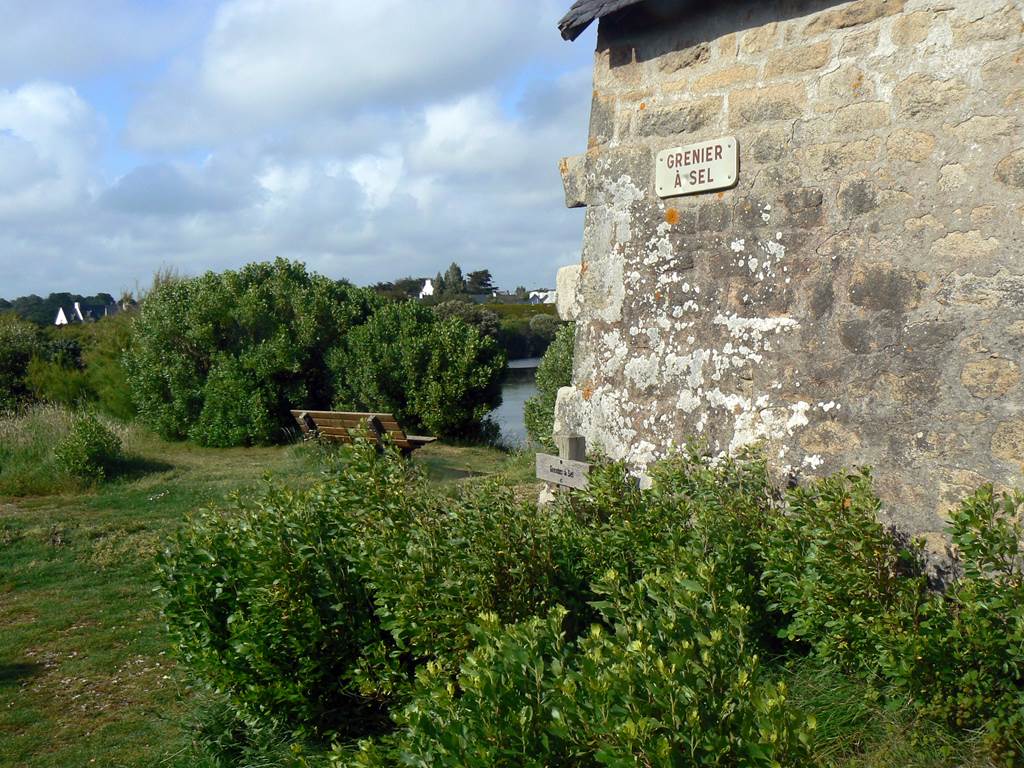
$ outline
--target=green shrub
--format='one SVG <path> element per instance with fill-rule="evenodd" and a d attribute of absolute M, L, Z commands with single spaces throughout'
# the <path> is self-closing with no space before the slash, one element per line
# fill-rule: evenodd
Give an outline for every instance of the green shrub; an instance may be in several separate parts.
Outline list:
<path fill-rule="evenodd" d="M 457 317 L 467 324 L 473 327 L 483 336 L 497 338 L 499 330 L 499 316 L 484 306 L 469 301 L 447 300 L 433 306 L 434 312 L 438 319 L 444 320 L 450 317 Z"/>
<path fill-rule="evenodd" d="M 282 439 L 293 424 L 288 410 L 297 407 L 328 408 L 333 398 L 333 384 L 324 359 L 353 326 L 363 322 L 380 300 L 371 292 L 308 273 L 301 264 L 280 260 L 271 263 L 251 264 L 237 272 L 209 273 L 195 279 L 162 279 L 147 296 L 133 326 L 131 342 L 125 357 L 127 376 L 141 418 L 163 437 L 177 439 L 191 435 L 196 441 L 215 445 L 248 444 Z M 228 402 L 237 396 L 241 404 Z"/>
<path fill-rule="evenodd" d="M 561 628 L 565 611 L 555 608 L 545 618 L 533 618 L 518 625 L 506 626 L 494 614 L 484 614 L 469 629 L 477 645 L 462 666 L 454 686 L 449 671 L 436 664 L 428 665 L 419 677 L 416 696 L 395 718 L 399 733 L 379 750 L 365 749 L 352 763 L 365 766 L 397 765 L 462 768 L 542 768 L 546 766 L 573 765 L 571 740 L 563 735 L 560 722 L 567 697 L 560 684 L 570 655 Z"/>
<path fill-rule="evenodd" d="M 690 562 L 679 568 L 651 573 L 631 584 L 610 572 L 595 585 L 604 598 L 597 606 L 612 629 L 595 628 L 580 644 L 581 656 L 567 678 L 563 736 L 571 738 L 577 754 L 589 752 L 597 763 L 612 765 L 665 765 L 768 766 L 805 764 L 813 724 L 787 709 L 784 686 L 764 679 L 756 645 L 749 639 L 750 611 L 714 559 Z"/>
<path fill-rule="evenodd" d="M 337 406 L 341 408 L 392 412 L 407 430 L 427 430 L 435 435 L 472 437 L 478 435 L 486 415 L 501 403 L 500 377 L 505 365 L 505 357 L 495 342 L 454 316 L 439 321 L 431 309 L 414 302 L 382 306 L 365 324 L 351 330 L 347 336 L 345 346 L 331 357 L 337 391 Z"/>
<path fill-rule="evenodd" d="M 764 572 L 761 583 L 770 605 L 785 618 L 779 637 L 810 644 L 820 656 L 841 666 L 871 671 L 881 665 L 892 643 L 913 628 L 913 618 L 926 589 L 916 548 L 905 546 L 877 521 L 881 504 L 872 489 L 868 473 L 853 475 L 836 475 L 788 491 L 786 512 L 772 517 L 763 543 Z"/>
<path fill-rule="evenodd" d="M 92 399 L 87 374 L 83 369 L 75 367 L 67 367 L 59 363 L 36 357 L 29 362 L 26 372 L 26 381 L 34 400 L 58 404 L 72 408 L 87 403 Z"/>
<path fill-rule="evenodd" d="M 395 462 L 376 462 L 369 448 L 351 452 L 350 472 L 335 474 L 332 485 L 301 492 L 270 486 L 251 499 L 235 496 L 231 509 L 203 511 L 192 517 L 160 561 L 165 613 L 183 660 L 200 680 L 224 697 L 238 719 L 301 734 L 360 734 L 381 717 L 382 699 L 362 691 L 357 670 L 366 652 L 386 640 L 375 615 L 370 586 L 357 564 L 362 519 L 377 505 L 387 505 L 400 498 L 403 468 Z"/>
<path fill-rule="evenodd" d="M 756 651 L 745 637 L 749 610 L 715 582 L 714 564 L 707 563 L 690 573 L 678 570 L 653 574 L 631 584 L 610 572 L 596 586 L 604 599 L 596 604 L 609 628 L 598 625 L 576 643 L 568 642 L 563 632 L 566 610 L 556 607 L 545 617 L 510 626 L 485 613 L 471 630 L 476 646 L 462 665 L 454 685 L 443 667 L 431 664 L 419 675 L 415 697 L 395 719 L 401 730 L 381 751 L 365 749 L 355 762 L 364 765 L 460 766 L 644 765 L 795 766 L 804 764 L 814 724 L 787 710 L 784 686 L 763 679 Z"/>
<path fill-rule="evenodd" d="M 571 385 L 572 377 L 574 338 L 574 324 L 565 324 L 558 328 L 538 367 L 536 376 L 537 394 L 527 400 L 524 409 L 524 418 L 528 434 L 532 440 L 549 449 L 554 447 L 552 436 L 555 406 L 558 388 Z"/>
<path fill-rule="evenodd" d="M 41 345 L 38 331 L 32 324 L 19 320 L 12 315 L 5 313 L 0 316 L 0 412 L 12 411 L 29 399 L 30 389 L 27 379 L 28 367 L 32 357 L 40 351 Z"/>
<path fill-rule="evenodd" d="M 114 418 L 125 422 L 136 416 L 136 409 L 124 364 L 124 357 L 131 340 L 131 333 L 135 315 L 135 311 L 126 311 L 81 327 L 84 331 L 82 361 L 91 398 L 96 408 Z"/>
<path fill-rule="evenodd" d="M 364 570 L 372 576 L 377 611 L 383 627 L 391 633 L 397 649 L 416 662 L 437 661 L 453 672 L 474 642 L 469 627 L 481 613 L 491 613 L 508 625 L 541 614 L 556 603 L 579 607 L 593 596 L 582 577 L 573 571 L 571 542 L 578 529 L 528 502 L 516 499 L 512 489 L 490 482 L 464 490 L 453 497 L 431 497 L 422 489 L 423 503 L 407 502 L 401 527 L 393 518 L 384 535 L 364 536 Z"/>
<path fill-rule="evenodd" d="M 344 449 L 321 482 L 300 492 L 271 487 L 251 502 L 196 516 L 163 560 L 166 613 L 185 661 L 201 680 L 225 697 L 236 720 L 279 733 L 341 736 L 335 763 L 362 766 L 527 765 L 798 766 L 833 763 L 821 757 L 837 747 L 854 751 L 859 738 L 845 735 L 880 707 L 920 719 L 909 726 L 933 754 L 962 754 L 950 746 L 950 727 L 985 732 L 987 748 L 1007 765 L 1020 764 L 1024 681 L 1024 577 L 1021 573 L 1022 495 L 981 490 L 950 517 L 965 575 L 944 593 L 926 592 L 917 548 L 894 538 L 875 520 L 878 504 L 866 473 L 834 476 L 784 491 L 774 487 L 761 457 L 710 458 L 695 448 L 654 465 L 645 491 L 622 463 L 595 463 L 587 490 L 561 495 L 553 508 L 540 509 L 491 480 L 440 493 L 397 456 L 362 445 Z M 802 664 L 825 670 L 868 701 L 860 708 L 835 700 L 828 711 L 799 714 L 784 684 Z M 819 713 L 828 727 L 820 745 L 814 723 Z"/>
<path fill-rule="evenodd" d="M 214 358 L 204 387 L 202 408 L 188 432 L 189 438 L 201 445 L 219 447 L 272 443 L 281 427 L 274 417 L 276 404 L 273 390 L 251 372 L 257 365 L 247 365 L 260 351 L 243 354 L 242 359 L 227 355 L 219 355 Z"/>
<path fill-rule="evenodd" d="M 120 438 L 94 415 L 88 413 L 76 414 L 72 419 L 69 431 L 55 446 L 54 453 L 57 467 L 68 476 L 89 482 L 100 482 L 106 478 L 123 456 L 122 444 Z"/>
<path fill-rule="evenodd" d="M 1024 763 L 1024 580 L 1021 518 L 1024 513 L 1024 494 L 1017 492 L 996 493 L 991 486 L 983 486 L 949 515 L 952 535 L 964 572 L 945 592 L 932 594 L 919 612 L 917 632 L 905 636 L 905 643 L 893 660 L 893 677 L 908 688 L 926 714 L 963 729 L 983 729 L 990 747 L 1010 766 Z"/>
<path fill-rule="evenodd" d="M 76 408 L 86 405 L 121 421 L 129 421 L 136 413 L 122 363 L 122 359 L 130 337 L 131 313 L 126 312 L 91 323 L 56 328 L 52 326 L 37 332 L 38 342 L 26 370 L 25 381 L 33 400 Z"/>

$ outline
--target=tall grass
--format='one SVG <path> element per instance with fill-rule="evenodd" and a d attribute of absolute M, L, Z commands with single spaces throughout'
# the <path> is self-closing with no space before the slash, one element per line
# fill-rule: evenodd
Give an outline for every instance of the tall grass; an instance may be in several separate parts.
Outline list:
<path fill-rule="evenodd" d="M 12 413 L 0 414 L 0 496 L 29 496 L 62 493 L 81 489 L 87 483 L 62 471 L 56 456 L 56 447 L 71 431 L 76 417 L 74 411 L 64 406 L 49 404 L 36 404 Z M 100 417 L 103 424 L 113 431 L 129 453 L 137 438 L 134 428 Z"/>

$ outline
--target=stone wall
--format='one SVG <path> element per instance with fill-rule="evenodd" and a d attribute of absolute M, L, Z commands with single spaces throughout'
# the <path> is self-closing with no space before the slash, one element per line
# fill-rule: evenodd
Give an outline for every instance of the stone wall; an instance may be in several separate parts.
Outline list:
<path fill-rule="evenodd" d="M 726 2 L 653 20 L 649 12 L 613 15 L 600 21 L 588 151 L 561 163 L 568 205 L 587 205 L 582 262 L 559 273 L 558 296 L 561 316 L 578 321 L 574 386 L 559 393 L 555 428 L 585 434 L 589 447 L 642 466 L 690 438 L 706 439 L 715 452 L 763 441 L 779 474 L 813 475 L 870 464 L 889 514 L 911 533 L 937 535 L 949 506 L 983 481 L 1020 485 L 1024 457 L 1024 69 L 1024 3 L 1001 0 L 860 0 L 853 2 Z M 740 182 L 731 190 L 661 200 L 654 193 L 654 156 L 661 149 L 731 135 L 740 145 Z"/>

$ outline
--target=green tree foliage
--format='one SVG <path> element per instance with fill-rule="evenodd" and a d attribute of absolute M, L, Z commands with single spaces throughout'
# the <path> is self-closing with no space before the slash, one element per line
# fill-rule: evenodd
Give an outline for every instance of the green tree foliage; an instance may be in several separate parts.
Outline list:
<path fill-rule="evenodd" d="M 418 296 L 424 282 L 423 278 L 415 278 L 406 276 L 398 279 L 394 281 L 394 285 L 395 289 L 410 298 L 414 298 Z"/>
<path fill-rule="evenodd" d="M 123 451 L 120 438 L 94 415 L 87 413 L 74 415 L 69 432 L 58 442 L 54 450 L 57 467 L 66 474 L 77 479 L 95 483 L 104 480 L 114 469 L 122 457 Z"/>
<path fill-rule="evenodd" d="M 917 548 L 887 537 L 875 516 L 878 507 L 866 474 L 838 475 L 785 491 L 772 486 L 763 459 L 710 459 L 693 450 L 651 467 L 652 487 L 641 491 L 623 464 L 594 464 L 588 489 L 560 495 L 553 508 L 541 509 L 494 482 L 446 493 L 431 488 L 408 463 L 364 445 L 344 450 L 324 482 L 299 492 L 273 487 L 241 509 L 203 513 L 186 528 L 163 562 L 167 614 L 185 659 L 200 679 L 226 693 L 240 720 L 301 733 L 370 737 L 336 749 L 337 766 L 739 766 L 830 766 L 827 743 L 817 752 L 815 717 L 794 707 L 785 684 L 789 666 L 812 654 L 822 663 L 861 675 L 875 701 L 889 695 L 894 707 L 914 707 L 927 722 L 984 735 L 984 743 L 1000 765 L 1019 765 L 1024 704 L 1024 579 L 1021 563 L 1023 495 L 983 488 L 951 515 L 953 540 L 961 552 L 963 575 L 944 592 L 924 591 Z"/>
<path fill-rule="evenodd" d="M 0 309 L 10 308 L 17 315 L 23 319 L 45 327 L 53 325 L 59 309 L 64 308 L 66 312 L 71 309 L 77 300 L 84 312 L 90 312 L 98 318 L 103 316 L 105 308 L 115 303 L 113 296 L 102 292 L 92 296 L 85 296 L 66 292 L 50 293 L 46 298 L 34 294 L 16 298 L 6 303 L 6 307 L 0 306 Z"/>
<path fill-rule="evenodd" d="M 465 282 L 467 292 L 471 294 L 481 294 L 490 293 L 496 290 L 491 273 L 486 269 L 469 272 Z"/>
<path fill-rule="evenodd" d="M 352 455 L 350 471 L 335 473 L 332 484 L 301 491 L 271 486 L 251 500 L 237 494 L 228 510 L 204 511 L 194 515 L 160 563 L 166 601 L 164 609 L 184 660 L 199 678 L 225 696 L 238 719 L 267 723 L 300 733 L 347 735 L 371 730 L 384 700 L 362 690 L 359 667 L 369 652 L 387 640 L 375 615 L 366 573 L 358 569 L 364 521 L 387 518 L 386 509 L 405 493 L 404 467 L 399 463 L 376 462 L 365 447 Z"/>
<path fill-rule="evenodd" d="M 74 407 L 87 403 L 104 413 L 121 420 L 128 420 L 134 416 L 135 410 L 122 362 L 124 352 L 129 342 L 133 311 L 127 311 L 92 323 L 59 327 L 49 327 L 41 331 L 42 343 L 29 365 L 27 380 L 34 400 Z"/>
<path fill-rule="evenodd" d="M 448 300 L 435 305 L 433 309 L 438 318 L 442 320 L 452 317 L 457 317 L 467 324 L 475 328 L 482 335 L 498 339 L 500 325 L 498 315 L 492 311 L 482 306 L 469 301 L 457 300 Z"/>
<path fill-rule="evenodd" d="M 448 296 L 454 296 L 466 293 L 465 280 L 461 268 L 457 263 L 453 262 L 448 268 L 444 274 L 439 293 Z"/>
<path fill-rule="evenodd" d="M 347 334 L 346 342 L 329 360 L 334 372 L 338 407 L 392 412 L 407 429 L 424 429 L 436 435 L 471 436 L 478 434 L 485 416 L 500 403 L 500 377 L 505 365 L 505 356 L 494 341 L 453 315 L 440 320 L 431 309 L 414 302 L 382 306 L 366 323 Z"/>
<path fill-rule="evenodd" d="M 354 326 L 364 321 L 380 300 L 370 291 L 308 273 L 303 265 L 279 259 L 272 263 L 251 264 L 236 272 L 208 273 L 198 278 L 161 280 L 146 297 L 135 324 L 125 360 L 128 380 L 141 418 L 164 438 L 190 438 L 201 444 L 219 446 L 270 442 L 279 439 L 291 422 L 289 409 L 296 407 L 329 407 L 334 388 L 324 360 Z"/>
<path fill-rule="evenodd" d="M 528 434 L 532 440 L 550 449 L 554 447 L 552 436 L 555 404 L 559 387 L 571 386 L 574 348 L 574 324 L 565 324 L 557 329 L 553 341 L 545 353 L 538 367 L 536 376 L 537 394 L 527 400 L 524 407 L 524 418 Z"/>
<path fill-rule="evenodd" d="M 535 314 L 530 318 L 529 327 L 532 334 L 546 344 L 550 344 L 553 340 L 558 329 L 562 325 L 556 316 L 545 314 Z"/>
<path fill-rule="evenodd" d="M 12 315 L 0 315 L 0 411 L 11 410 L 28 400 L 30 396 L 30 387 L 28 381 L 28 369 L 30 361 L 41 350 L 41 338 L 38 330 L 30 324 L 22 321 Z"/>

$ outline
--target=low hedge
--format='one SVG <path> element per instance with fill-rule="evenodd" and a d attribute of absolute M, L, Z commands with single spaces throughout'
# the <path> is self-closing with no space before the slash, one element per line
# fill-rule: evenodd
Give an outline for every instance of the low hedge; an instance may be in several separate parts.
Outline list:
<path fill-rule="evenodd" d="M 441 494 L 407 462 L 359 445 L 344 450 L 315 487 L 298 492 L 270 486 L 254 499 L 196 515 L 162 559 L 165 612 L 189 670 L 224 697 L 240 722 L 335 742 L 335 765 L 382 766 L 557 766 L 628 765 L 802 766 L 815 764 L 815 713 L 796 710 L 783 683 L 787 660 L 812 656 L 918 708 L 921 716 L 957 729 L 984 732 L 991 756 L 1008 765 L 1020 764 L 1021 713 L 1024 709 L 1024 597 L 1020 544 L 1024 496 L 982 489 L 953 514 L 951 533 L 963 559 L 963 577 L 943 594 L 927 590 L 918 547 L 892 539 L 876 520 L 878 505 L 867 473 L 842 474 L 784 491 L 773 486 L 762 459 L 712 460 L 691 451 L 652 468 L 653 487 L 642 491 L 621 463 L 594 466 L 589 489 L 560 496 L 554 508 L 540 509 L 492 481 Z"/>

